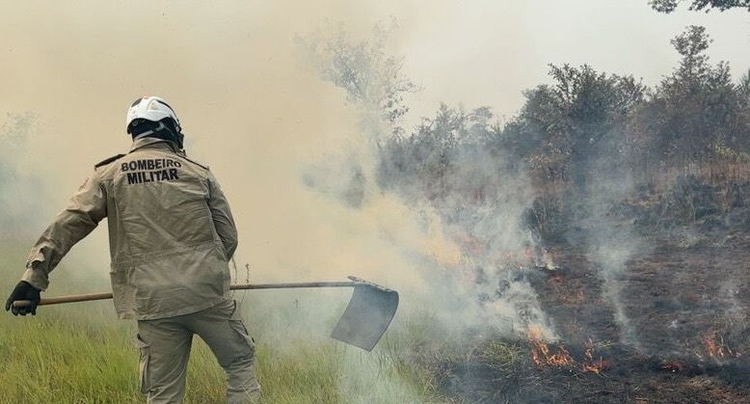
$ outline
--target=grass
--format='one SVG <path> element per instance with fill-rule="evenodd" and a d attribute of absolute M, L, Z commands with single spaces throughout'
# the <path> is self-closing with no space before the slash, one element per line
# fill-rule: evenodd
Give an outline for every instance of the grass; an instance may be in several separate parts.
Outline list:
<path fill-rule="evenodd" d="M 257 374 L 263 390 L 263 404 L 324 404 L 459 403 L 463 401 L 446 395 L 446 384 L 457 379 L 453 372 L 463 364 L 481 362 L 511 373 L 527 355 L 518 345 L 478 336 L 447 335 L 429 310 L 410 314 L 400 310 L 383 338 L 371 353 L 327 338 L 348 299 L 348 292 L 319 290 L 294 292 L 246 292 L 235 296 L 245 307 L 245 322 L 257 342 Z M 134 321 L 117 321 L 111 301 L 41 306 L 36 316 L 14 317 L 8 313 L 0 313 L 0 363 L 4 368 L 0 383 L 0 404 L 69 403 L 73 404 L 128 403 L 145 403 L 138 384 L 138 353 L 132 342 L 135 331 Z M 224 375 L 207 346 L 196 336 L 189 366 L 185 403 L 224 403 L 225 387 Z M 81 285 L 79 281 L 65 276 L 65 268 L 60 268 L 53 276 L 52 289 L 46 295 L 96 291 L 99 284 Z M 21 248 L 7 243 L 0 245 L 0 262 L 22 263 Z M 20 273 L 8 273 L 0 282 L 0 293 L 9 293 Z"/>
<path fill-rule="evenodd" d="M 94 326 L 75 319 L 68 319 L 57 310 L 50 310 L 47 314 L 15 319 L 6 314 L 1 321 L 0 355 L 4 368 L 4 374 L 0 382 L 0 403 L 99 403 L 103 402 L 122 403 L 137 402 L 137 379 L 133 373 L 137 359 L 129 344 L 127 327 L 115 323 L 108 326 Z"/>
<path fill-rule="evenodd" d="M 125 321 L 88 321 L 86 314 L 93 314 L 96 310 L 87 309 L 82 313 L 72 315 L 65 312 L 81 305 L 62 307 L 41 307 L 38 315 L 15 318 L 5 313 L 0 320 L 0 360 L 4 367 L 3 376 L 0 380 L 0 403 L 136 403 L 145 401 L 138 388 L 137 365 L 138 355 L 132 344 L 133 323 Z M 426 390 L 418 378 L 404 377 L 403 362 L 391 358 L 388 353 L 380 352 L 369 353 L 334 342 L 322 342 L 303 339 L 295 341 L 284 340 L 281 348 L 270 342 L 258 343 L 257 368 L 265 403 L 400 403 L 447 402 L 436 397 L 432 388 Z M 186 403 L 223 403 L 225 385 L 223 373 L 205 344 L 197 338 L 189 366 Z"/>
<path fill-rule="evenodd" d="M 248 314 L 246 322 L 257 340 L 257 373 L 263 389 L 263 402 L 284 404 L 327 403 L 442 403 L 454 402 L 441 396 L 433 371 L 413 360 L 417 355 L 412 351 L 426 345 L 425 327 L 417 324 L 394 325 L 373 352 L 366 352 L 327 338 L 326 334 L 341 311 L 341 295 L 306 295 L 295 292 L 292 299 L 255 295 L 245 300 Z M 135 327 L 134 322 L 116 320 L 111 301 L 41 306 L 36 316 L 14 317 L 8 313 L 0 314 L 0 362 L 4 368 L 0 383 L 0 403 L 24 404 L 51 403 L 144 403 L 145 399 L 138 387 L 138 354 L 132 343 Z M 224 403 L 225 386 L 224 375 L 207 346 L 197 336 L 190 361 L 185 403 Z M 9 293 L 17 278 L 9 276 L 0 283 L 0 290 Z"/>

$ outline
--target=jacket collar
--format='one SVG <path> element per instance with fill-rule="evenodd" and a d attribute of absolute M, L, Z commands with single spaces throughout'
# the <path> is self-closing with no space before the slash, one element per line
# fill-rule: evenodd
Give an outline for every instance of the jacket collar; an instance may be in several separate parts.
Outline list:
<path fill-rule="evenodd" d="M 130 152 L 146 147 L 154 145 L 155 148 L 169 149 L 176 153 L 180 153 L 179 148 L 172 142 L 167 140 L 151 137 L 146 137 L 134 140 L 129 151 Z"/>

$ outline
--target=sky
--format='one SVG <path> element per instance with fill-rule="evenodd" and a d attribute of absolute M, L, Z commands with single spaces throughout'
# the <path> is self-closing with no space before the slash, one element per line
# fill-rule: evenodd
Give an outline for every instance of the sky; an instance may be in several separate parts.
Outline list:
<path fill-rule="evenodd" d="M 721 12 L 688 12 L 685 6 L 672 14 L 657 13 L 648 6 L 646 1 L 598 0 L 565 0 L 529 2 L 495 1 L 437 2 L 435 7 L 414 6 L 412 18 L 400 20 L 405 37 L 400 51 L 406 58 L 405 69 L 424 89 L 419 112 L 423 115 L 435 110 L 435 99 L 452 105 L 462 103 L 469 109 L 487 104 L 501 117 L 511 118 L 523 104 L 523 91 L 548 81 L 549 64 L 590 65 L 598 71 L 635 76 L 651 87 L 671 73 L 680 58 L 669 42 L 689 25 L 704 25 L 713 41 L 708 53 L 713 63 L 723 60 L 730 63 L 735 79 L 750 69 L 750 13 L 744 10 Z"/>
<path fill-rule="evenodd" d="M 13 117 L 28 116 L 26 136 L 0 155 L 15 171 L 17 199 L 5 194 L 2 215 L 25 218 L 30 226 L 19 242 L 29 246 L 99 161 L 128 149 L 130 140 L 125 133 L 125 113 L 132 100 L 144 95 L 161 95 L 175 108 L 185 130 L 187 154 L 211 167 L 231 201 L 240 232 L 239 264 L 248 263 L 256 281 L 338 279 L 354 273 L 388 285 L 420 285 L 428 281 L 411 270 L 422 257 L 456 260 L 457 251 L 436 217 L 417 218 L 409 206 L 374 191 L 362 209 L 344 208 L 325 193 L 305 187 L 303 179 L 310 170 L 331 175 L 352 156 L 366 160 L 371 151 L 359 124 L 359 113 L 341 90 L 320 79 L 295 43 L 295 38 L 344 27 L 356 41 L 369 39 L 376 24 L 396 24 L 387 43 L 387 51 L 403 60 L 402 72 L 421 88 L 406 99 L 411 110 L 403 122 L 407 130 L 444 103 L 467 108 L 490 106 L 501 121 L 511 118 L 523 104 L 523 91 L 547 82 L 548 64 L 588 64 L 600 71 L 634 76 L 653 86 L 670 73 L 679 59 L 669 42 L 689 24 L 704 25 L 714 41 L 709 51 L 712 62 L 728 61 L 736 78 L 750 68 L 750 14 L 745 11 L 698 13 L 684 10 L 667 16 L 653 11 L 645 0 L 465 1 L 234 1 L 133 1 L 5 2 L 0 20 L 0 126 L 14 130 Z M 103 226 L 71 253 L 69 276 L 91 278 L 92 268 L 102 268 L 96 277 L 106 280 L 106 235 Z M 38 210 L 24 209 L 26 198 L 34 199 Z M 19 276 L 23 262 L 16 262 Z"/>

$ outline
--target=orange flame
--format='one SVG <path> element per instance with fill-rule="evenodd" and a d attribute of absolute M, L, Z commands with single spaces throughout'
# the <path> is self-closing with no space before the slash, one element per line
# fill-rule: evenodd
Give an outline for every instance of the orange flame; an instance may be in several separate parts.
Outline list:
<path fill-rule="evenodd" d="M 725 346 L 722 335 L 721 337 L 716 330 L 710 329 L 703 337 L 703 344 L 707 354 L 711 357 L 716 358 L 723 358 L 725 355 Z"/>
<path fill-rule="evenodd" d="M 592 339 L 589 339 L 586 345 L 586 349 L 584 354 L 585 358 L 582 367 L 584 371 L 600 374 L 603 370 L 608 369 L 610 365 L 609 361 L 605 361 L 601 356 L 597 359 L 595 359 L 594 348 L 594 344 Z"/>
<path fill-rule="evenodd" d="M 529 327 L 528 335 L 531 346 L 531 355 L 533 363 L 538 366 L 556 366 L 560 367 L 565 366 L 579 366 L 567 349 L 563 345 L 558 346 L 554 353 L 550 348 L 542 339 L 541 328 L 536 326 Z M 581 369 L 585 372 L 591 372 L 600 374 L 611 366 L 611 362 L 604 359 L 600 356 L 597 358 L 594 352 L 594 345 L 593 340 L 589 339 L 584 353 L 585 359 L 580 363 Z"/>
<path fill-rule="evenodd" d="M 531 326 L 528 333 L 530 344 L 531 342 L 531 351 L 532 361 L 539 366 L 562 366 L 575 364 L 575 362 L 567 349 L 563 346 L 559 346 L 556 352 L 552 352 L 547 344 L 542 341 L 540 327 L 536 326 Z"/>

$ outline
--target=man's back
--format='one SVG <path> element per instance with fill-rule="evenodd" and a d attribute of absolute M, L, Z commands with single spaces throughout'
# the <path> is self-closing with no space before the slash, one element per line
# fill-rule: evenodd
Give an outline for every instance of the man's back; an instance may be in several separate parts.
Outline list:
<path fill-rule="evenodd" d="M 214 305 L 226 298 L 230 279 L 227 262 L 236 247 L 236 232 L 226 201 L 215 179 L 207 168 L 188 159 L 167 142 L 147 138 L 135 142 L 129 153 L 97 169 L 90 187 L 97 185 L 106 196 L 112 264 L 111 275 L 116 308 L 120 317 L 144 319 L 167 317 L 194 312 Z"/>

